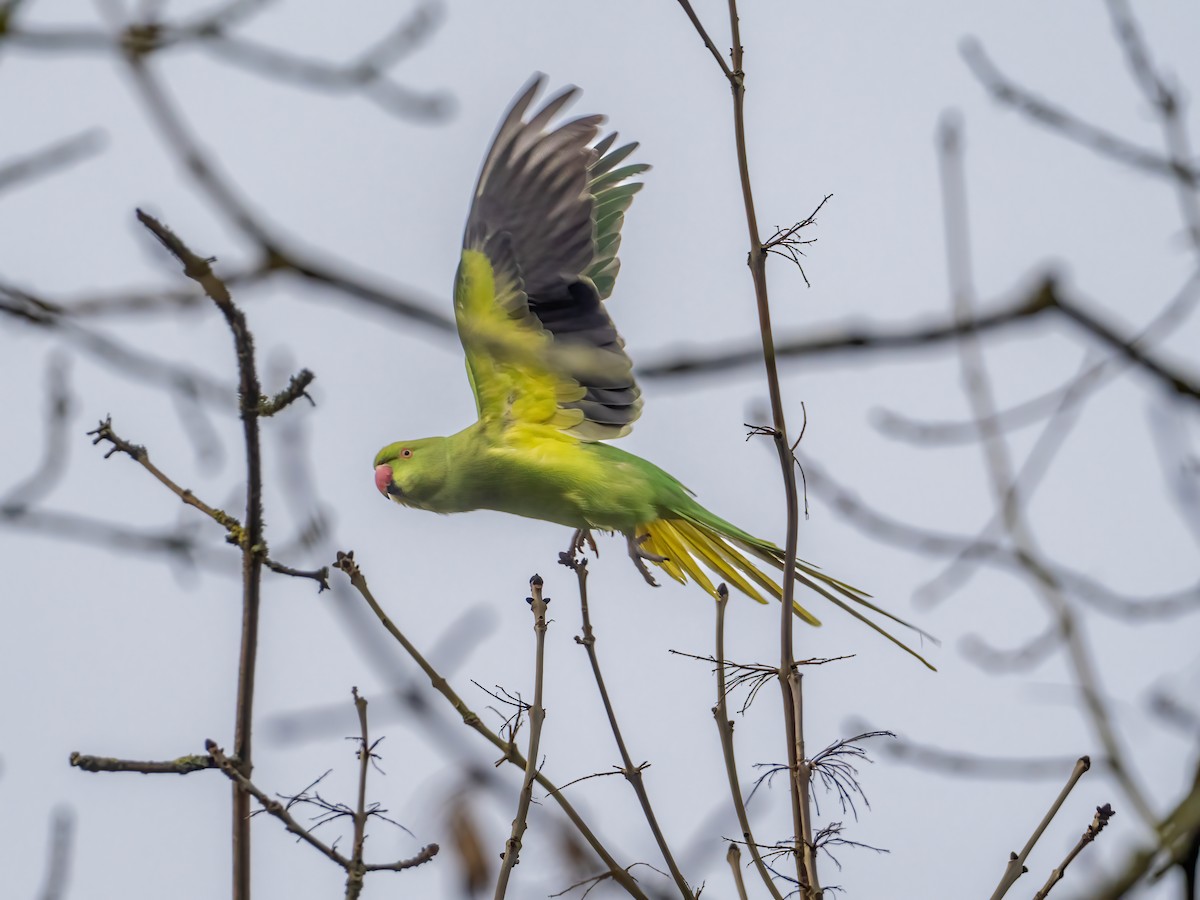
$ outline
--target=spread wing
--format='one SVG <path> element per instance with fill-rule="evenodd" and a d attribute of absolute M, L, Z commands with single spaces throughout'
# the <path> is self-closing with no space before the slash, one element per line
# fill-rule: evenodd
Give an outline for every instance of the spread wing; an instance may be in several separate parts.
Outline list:
<path fill-rule="evenodd" d="M 614 149 L 616 133 L 595 142 L 603 116 L 584 116 L 550 128 L 551 121 L 579 91 L 570 87 L 550 99 L 526 121 L 525 117 L 545 78 L 537 75 L 511 105 L 485 158 L 467 222 L 455 293 L 455 314 L 480 419 L 506 428 L 518 425 L 547 426 L 586 441 L 616 438 L 629 432 L 642 407 L 641 392 L 633 377 L 631 361 L 602 301 L 610 295 L 620 265 L 617 257 L 624 215 L 642 184 L 627 181 L 650 167 L 643 164 L 621 165 L 638 146 L 634 142 Z"/>

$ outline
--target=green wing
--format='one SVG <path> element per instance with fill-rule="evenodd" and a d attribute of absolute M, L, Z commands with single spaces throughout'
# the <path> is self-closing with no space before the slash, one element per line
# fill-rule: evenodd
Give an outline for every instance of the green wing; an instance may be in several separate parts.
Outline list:
<path fill-rule="evenodd" d="M 526 121 L 525 117 L 545 78 L 537 75 L 514 102 L 500 126 L 483 164 L 467 223 L 455 292 L 456 318 L 481 421 L 503 427 L 549 427 L 582 440 L 612 439 L 627 434 L 640 413 L 642 401 L 624 345 L 602 301 L 610 295 L 619 269 L 618 253 L 624 216 L 641 184 L 627 181 L 650 167 L 643 164 L 621 165 L 638 146 L 635 142 L 613 149 L 616 133 L 595 142 L 603 116 L 584 116 L 550 128 L 551 121 L 579 91 L 570 87 L 550 99 Z"/>

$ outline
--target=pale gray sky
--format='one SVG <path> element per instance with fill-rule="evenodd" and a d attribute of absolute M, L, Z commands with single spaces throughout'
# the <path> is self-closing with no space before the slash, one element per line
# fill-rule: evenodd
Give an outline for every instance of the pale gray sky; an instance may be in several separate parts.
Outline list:
<path fill-rule="evenodd" d="M 959 40 L 974 34 L 1006 72 L 1117 132 L 1158 147 L 1158 128 L 1132 84 L 1099 3 L 746 3 L 743 15 L 750 152 L 762 225 L 791 224 L 830 193 L 805 264 L 812 288 L 784 264 L 771 269 L 776 329 L 789 336 L 852 321 L 894 322 L 949 312 L 934 131 L 945 109 L 963 116 L 975 275 L 983 303 L 1010 297 L 1051 264 L 1129 332 L 1147 321 L 1193 270 L 1171 189 L 1072 146 L 991 103 L 959 58 Z M 394 71 L 401 84 L 453 98 L 453 115 L 436 125 L 396 120 L 358 97 L 317 95 L 261 80 L 196 49 L 152 59 L 194 132 L 254 209 L 306 248 L 334 256 L 446 313 L 464 217 L 480 160 L 502 111 L 534 70 L 584 89 L 573 113 L 602 112 L 654 167 L 625 224 L 622 273 L 608 306 L 638 364 L 757 336 L 725 84 L 676 3 L 623 0 L 594 7 L 549 2 L 450 5 L 428 43 Z M 236 580 L 7 528 L 0 537 L 8 624 L 0 633 L 0 851 L 6 896 L 34 896 L 52 807 L 68 803 L 79 820 L 70 897 L 218 897 L 228 890 L 228 787 L 215 772 L 180 778 L 85 774 L 66 766 L 69 751 L 166 759 L 202 750 L 205 737 L 231 745 L 240 599 Z M 371 457 L 392 439 L 459 430 L 475 414 L 456 339 L 326 290 L 284 281 L 240 294 L 273 388 L 289 366 L 314 370 L 316 402 L 268 425 L 267 523 L 276 549 L 302 524 L 281 451 L 292 419 L 303 423 L 316 485 L 341 548 L 353 548 L 381 601 L 420 646 L 430 647 L 468 610 L 484 634 L 450 673 L 460 692 L 480 710 L 490 702 L 469 680 L 530 693 L 533 657 L 526 579 L 540 571 L 552 603 L 543 770 L 560 784 L 618 763 L 581 648 L 572 576 L 554 562 L 569 536 L 559 527 L 487 513 L 442 518 L 382 503 L 371 481 Z M 1016 678 L 988 675 L 963 657 L 965 636 L 1014 647 L 1046 626 L 1041 606 L 1020 578 L 983 572 L 936 608 L 914 606 L 911 592 L 937 568 L 864 537 L 814 494 L 800 551 L 942 638 L 934 675 L 814 598 L 826 628 L 797 631 L 801 655 L 859 654 L 807 677 L 808 742 L 820 748 L 862 721 L 921 743 L 986 755 L 1072 758 L 1102 752 L 1081 719 L 1060 657 Z M 0 46 L 0 162 L 93 126 L 107 135 L 99 156 L 0 195 L 0 278 L 64 302 L 135 285 L 182 285 L 182 278 L 132 216 L 145 206 L 222 265 L 237 266 L 247 245 L 195 188 L 148 124 L 119 59 Z M 328 594 L 265 576 L 255 778 L 268 792 L 295 792 L 330 767 L 323 795 L 350 799 L 354 781 L 351 684 L 373 700 L 385 771 L 371 790 L 414 835 L 376 827 L 368 850 L 382 861 L 446 839 L 441 807 L 458 782 L 446 745 L 384 710 L 385 683 L 346 629 Z M 734 895 L 719 837 L 735 835 L 712 717 L 709 668 L 666 651 L 712 652 L 712 602 L 695 586 L 646 587 L 611 538 L 591 566 L 592 604 L 602 660 L 633 757 L 653 762 L 646 779 L 664 829 L 710 897 Z M 870 424 L 880 407 L 934 420 L 969 414 L 950 347 L 934 353 L 785 366 L 785 396 L 793 427 L 808 408 L 804 453 L 878 509 L 940 531 L 974 533 L 988 518 L 987 482 L 977 447 L 925 450 L 891 441 Z M 1044 550 L 1114 589 L 1141 594 L 1182 588 L 1196 581 L 1196 546 L 1159 474 L 1149 428 L 1154 406 L 1196 430 L 1195 408 L 1170 408 L 1146 378 L 1132 374 L 1087 407 L 1031 509 Z M 879 755 L 861 774 L 870 802 L 847 837 L 891 852 L 845 849 L 824 876 L 853 897 L 985 897 L 1059 788 L 1058 780 L 992 782 L 940 777 Z M 105 459 L 83 434 L 102 417 L 210 503 L 239 507 L 240 428 L 230 410 L 208 410 L 225 458 L 199 460 L 172 399 L 82 354 L 72 354 L 68 471 L 44 505 L 146 529 L 199 519 L 126 458 Z M 744 422 L 761 420 L 766 386 L 754 368 L 685 382 L 645 379 L 646 411 L 624 447 L 672 471 L 718 514 L 779 542 L 785 521 L 774 456 L 764 441 L 744 442 Z M 1157 687 L 1194 699 L 1200 686 L 1194 618 L 1137 626 L 1092 616 L 1087 626 L 1119 724 L 1160 813 L 1193 775 L 1195 743 L 1148 717 L 1142 700 Z M 411 7 L 279 2 L 247 27 L 256 40 L 333 60 L 350 58 Z M 1140 833 L 1137 816 L 1102 773 L 1084 780 L 1039 848 L 1017 896 L 1033 892 L 1104 801 L 1119 808 L 1111 832 L 1077 862 L 1061 896 L 1082 896 Z M 37 465 L 49 339 L 7 318 L 2 332 L 5 486 Z M 235 384 L 230 335 L 213 309 L 174 316 L 109 317 L 88 324 L 142 351 Z M 1039 393 L 1076 370 L 1088 345 L 1066 326 L 1010 332 L 988 345 L 1001 406 Z M 344 875 L 263 817 L 254 821 L 258 894 L 302 899 L 338 895 Z M 616 777 L 570 789 L 622 860 L 659 863 L 631 793 Z M 1200 84 L 1200 18 L 1187 3 L 1140 7 L 1157 56 L 1186 85 Z M 776 692 L 770 688 L 736 728 L 742 771 L 784 757 Z M 729 614 L 730 658 L 775 661 L 777 616 L 736 597 Z M 448 855 L 415 871 L 368 880 L 370 896 L 449 896 L 457 871 Z M 552 855 L 537 809 L 510 897 L 541 897 L 570 883 L 537 862 Z M 341 703 L 340 723 L 302 743 L 273 740 L 269 722 L 287 712 Z M 47 0 L 28 4 L 27 23 L 96 25 L 93 3 Z M 520 773 L 507 770 L 511 796 L 486 795 L 478 807 L 497 855 L 512 814 Z M 751 805 L 761 840 L 786 834 L 787 803 L 780 786 Z M 1198 325 L 1189 321 L 1165 346 L 1166 357 L 1194 371 Z M 696 3 L 720 48 L 728 45 L 724 3 Z M 495 755 L 464 728 L 459 740 L 485 763 Z M 1038 429 L 1015 434 L 1018 459 Z M 163 3 L 170 15 L 200 4 Z"/>

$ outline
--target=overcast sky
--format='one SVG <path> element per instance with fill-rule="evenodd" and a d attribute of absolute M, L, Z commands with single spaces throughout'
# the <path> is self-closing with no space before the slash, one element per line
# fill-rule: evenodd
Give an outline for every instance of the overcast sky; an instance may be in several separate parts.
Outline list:
<path fill-rule="evenodd" d="M 963 121 L 975 277 L 982 306 L 1001 304 L 1051 267 L 1127 334 L 1148 321 L 1194 270 L 1171 188 L 1096 157 L 993 105 L 962 61 L 959 42 L 974 35 L 1007 73 L 1110 129 L 1157 148 L 1159 129 L 1130 79 L 1101 4 L 1065 2 L 746 3 L 743 14 L 750 158 L 763 228 L 800 220 L 829 193 L 804 264 L 811 288 L 786 264 L 770 268 L 775 322 L 780 335 L 949 315 L 935 132 L 947 109 Z M 602 112 L 653 168 L 626 221 L 621 276 L 608 306 L 637 364 L 753 343 L 757 336 L 726 84 L 675 1 L 627 0 L 590 6 L 547 2 L 448 5 L 426 43 L 393 71 L 398 82 L 445 105 L 437 122 L 399 119 L 357 95 L 317 94 L 256 77 L 201 48 L 158 54 L 150 61 L 199 140 L 253 210 L 296 247 L 353 266 L 363 277 L 447 315 L 463 220 L 484 150 L 506 105 L 535 70 L 584 90 L 573 113 Z M 77 349 L 68 349 L 71 417 L 62 477 L 43 507 L 151 530 L 189 522 L 214 548 L 197 570 L 7 526 L 0 536 L 6 616 L 0 642 L 0 841 L 6 897 L 35 895 L 52 808 L 72 806 L 78 824 L 70 897 L 221 896 L 228 888 L 228 787 L 215 772 L 179 778 L 84 774 L 66 765 L 71 750 L 149 760 L 202 752 L 205 737 L 231 747 L 240 603 L 236 552 L 128 458 L 105 459 L 83 434 L 102 417 L 206 501 L 239 511 L 242 468 L 231 339 L 218 313 L 203 307 L 183 314 L 110 315 L 87 326 L 230 387 L 229 403 L 188 404 Z M 435 647 L 462 696 L 480 711 L 494 702 L 470 683 L 531 693 L 533 658 L 526 580 L 541 572 L 551 604 L 543 771 L 559 784 L 619 764 L 581 648 L 573 577 L 554 562 L 570 536 L 561 527 L 484 512 L 442 518 L 381 502 L 370 477 L 373 453 L 391 440 L 458 431 L 475 415 L 456 337 L 327 289 L 284 279 L 240 292 L 271 390 L 301 365 L 315 371 L 314 400 L 265 425 L 268 539 L 281 557 L 318 501 L 334 534 L 304 565 L 331 563 L 334 548 L 354 549 L 380 601 L 420 647 Z M 913 604 L 912 593 L 940 567 L 862 536 L 814 491 L 800 553 L 941 638 L 935 675 L 814 597 L 824 628 L 797 630 L 800 656 L 857 655 L 805 678 L 809 748 L 819 748 L 865 724 L 922 744 L 1004 758 L 1100 756 L 1060 656 L 1013 678 L 987 674 L 968 659 L 969 635 L 1012 648 L 1047 627 L 1042 605 L 1021 578 L 983 571 L 937 606 Z M 183 287 L 183 277 L 132 216 L 148 208 L 228 272 L 251 260 L 247 240 L 196 187 L 149 123 L 121 60 L 102 52 L 47 52 L 0 44 L 0 163 L 92 127 L 104 132 L 101 151 L 69 169 L 0 193 L 0 279 L 65 303 L 133 287 Z M 384 702 L 390 679 L 356 639 L 334 597 L 268 573 L 264 578 L 255 780 L 268 792 L 293 793 L 330 768 L 323 796 L 351 799 L 354 780 L 352 684 L 369 697 L 384 770 L 371 791 L 413 835 L 379 825 L 368 845 L 372 860 L 390 860 L 447 838 L 444 806 L 460 787 L 459 759 L 490 762 L 496 754 L 439 707 L 436 715 L 463 753 Z M 651 761 L 646 780 L 665 831 L 707 898 L 734 895 L 720 838 L 736 836 L 713 721 L 710 667 L 667 652 L 711 653 L 713 604 L 695 585 L 648 588 L 610 537 L 589 569 L 599 652 L 633 758 Z M 944 532 L 975 534 L 991 516 L 986 473 L 977 446 L 931 449 L 894 442 L 871 424 L 881 408 L 932 421 L 970 415 L 952 347 L 918 356 L 845 357 L 783 368 L 791 427 L 808 411 L 804 457 L 889 515 Z M 1195 583 L 1197 546 L 1171 500 L 1150 435 L 1153 416 L 1196 430 L 1195 410 L 1172 404 L 1145 377 L 1127 375 L 1086 408 L 1038 493 L 1031 518 L 1045 552 L 1115 590 L 1148 594 Z M 844 848 L 823 874 L 853 897 L 985 897 L 1059 789 L 1061 778 L 987 781 L 933 775 L 881 754 L 861 772 L 870 805 L 855 822 L 826 797 L 823 821 L 847 820 L 849 838 L 890 852 Z M 746 441 L 744 423 L 765 421 L 766 386 L 757 366 L 689 380 L 644 379 L 645 412 L 623 446 L 674 473 L 718 515 L 782 543 L 785 515 L 775 457 L 765 439 Z M 1141 626 L 1090 616 L 1087 628 L 1122 733 L 1159 814 L 1193 777 L 1195 741 L 1148 716 L 1143 701 L 1155 689 L 1192 703 L 1200 691 L 1194 618 Z M 276 3 L 243 27 L 257 41 L 336 62 L 354 57 L 413 7 L 365 0 L 354 4 Z M 38 465 L 47 368 L 62 345 L 8 317 L 0 330 L 4 490 Z M 1062 896 L 1116 868 L 1143 828 L 1110 780 L 1094 772 L 1077 789 L 1032 859 L 1024 896 L 1040 884 L 1104 801 L 1119 808 L 1110 833 L 1075 864 Z M 988 343 L 998 403 L 1006 407 L 1068 378 L 1092 345 L 1061 326 L 1013 330 Z M 327 897 L 340 892 L 343 873 L 264 818 L 255 819 L 255 877 L 260 896 Z M 593 779 L 569 790 L 622 861 L 660 864 L 628 787 L 618 778 Z M 1138 9 L 1158 57 L 1184 86 L 1200 84 L 1200 19 L 1192 5 L 1174 1 Z M 571 883 L 554 860 L 552 801 L 536 808 L 510 897 L 542 897 Z M 784 755 L 777 692 L 770 688 L 736 727 L 743 781 Z M 729 612 L 729 657 L 774 663 L 778 616 L 735 596 Z M 450 896 L 458 869 L 447 855 L 413 872 L 369 878 L 369 895 Z M 496 856 L 513 814 L 519 771 L 474 803 Z M 101 25 L 93 3 L 43 0 L 22 11 L 29 27 Z M 781 839 L 789 823 L 783 781 L 751 804 L 760 840 Z M 1189 321 L 1162 347 L 1166 358 L 1194 373 L 1199 327 Z M 342 707 L 298 739 L 280 739 L 278 724 L 297 712 Z M 719 48 L 729 46 L 723 3 L 696 2 Z M 1012 438 L 1020 461 L 1039 429 Z M 203 5 L 157 3 L 172 16 Z M 383 644 L 409 678 L 415 667 Z M 1173 896 L 1170 879 L 1146 897 Z"/>

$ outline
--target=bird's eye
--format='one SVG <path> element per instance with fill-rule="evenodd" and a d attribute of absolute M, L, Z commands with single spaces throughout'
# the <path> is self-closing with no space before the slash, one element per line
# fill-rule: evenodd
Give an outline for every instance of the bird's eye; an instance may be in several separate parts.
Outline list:
<path fill-rule="evenodd" d="M 401 458 L 407 459 L 412 457 L 413 453 L 412 449 L 406 448 L 400 452 Z"/>

